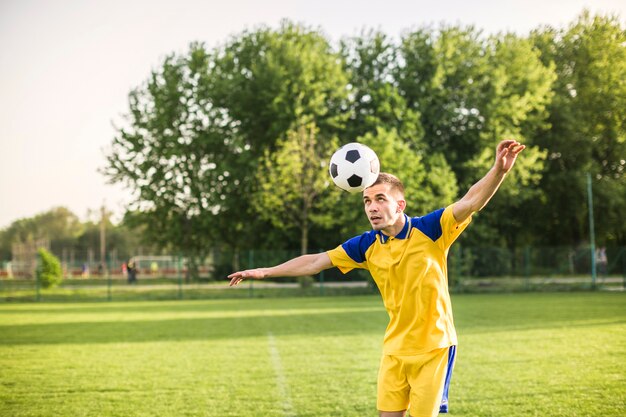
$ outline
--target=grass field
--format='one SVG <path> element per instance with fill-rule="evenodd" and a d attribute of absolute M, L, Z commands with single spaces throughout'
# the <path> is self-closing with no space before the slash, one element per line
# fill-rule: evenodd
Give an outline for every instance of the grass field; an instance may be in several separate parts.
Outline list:
<path fill-rule="evenodd" d="M 61 304 L 0 304 L 0 416 L 319 416 L 375 416 L 375 384 L 382 339 L 387 317 L 377 296 L 347 297 Z M 451 389 L 451 416 L 626 416 L 626 293 L 527 293 L 506 295 L 454 295 L 453 300 L 460 347 Z"/>

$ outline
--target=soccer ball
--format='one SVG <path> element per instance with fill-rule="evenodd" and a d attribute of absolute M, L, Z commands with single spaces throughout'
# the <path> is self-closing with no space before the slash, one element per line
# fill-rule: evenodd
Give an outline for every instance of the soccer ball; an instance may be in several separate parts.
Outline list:
<path fill-rule="evenodd" d="M 353 193 L 360 192 L 374 183 L 378 177 L 380 170 L 380 165 L 379 160 L 375 152 L 370 148 L 362 144 L 354 142 L 344 145 L 335 152 L 330 159 L 329 170 L 330 175 L 335 185 L 344 190 Z"/>

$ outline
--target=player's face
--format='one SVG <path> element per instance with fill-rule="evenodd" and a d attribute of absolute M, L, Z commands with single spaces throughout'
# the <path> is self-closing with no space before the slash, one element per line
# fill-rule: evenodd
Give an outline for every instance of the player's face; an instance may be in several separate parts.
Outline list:
<path fill-rule="evenodd" d="M 403 211 L 405 207 L 405 202 L 402 196 L 397 193 L 391 192 L 389 184 L 378 184 L 364 190 L 363 195 L 364 206 L 366 214 L 374 230 L 390 231 L 389 235 L 395 235 L 395 228 L 403 226 Z"/>

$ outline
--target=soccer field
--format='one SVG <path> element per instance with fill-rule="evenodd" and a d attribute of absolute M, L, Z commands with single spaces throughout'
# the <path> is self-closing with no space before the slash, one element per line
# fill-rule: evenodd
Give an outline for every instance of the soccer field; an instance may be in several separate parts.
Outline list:
<path fill-rule="evenodd" d="M 387 317 L 378 296 L 344 297 L 72 304 L 0 304 L 0 416 L 312 416 L 376 416 L 375 401 L 377 369 Z M 500 295 L 454 295 L 453 303 L 460 344 L 450 395 L 451 416 L 564 416 L 626 415 L 626 293 L 544 293 Z"/>

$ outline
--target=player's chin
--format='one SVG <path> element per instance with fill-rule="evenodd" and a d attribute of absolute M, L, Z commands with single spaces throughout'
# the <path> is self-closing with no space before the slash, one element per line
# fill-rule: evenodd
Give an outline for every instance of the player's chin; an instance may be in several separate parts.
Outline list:
<path fill-rule="evenodd" d="M 382 230 L 384 227 L 384 226 L 381 221 L 372 222 L 370 219 L 370 223 L 373 230 L 378 231 Z"/>

